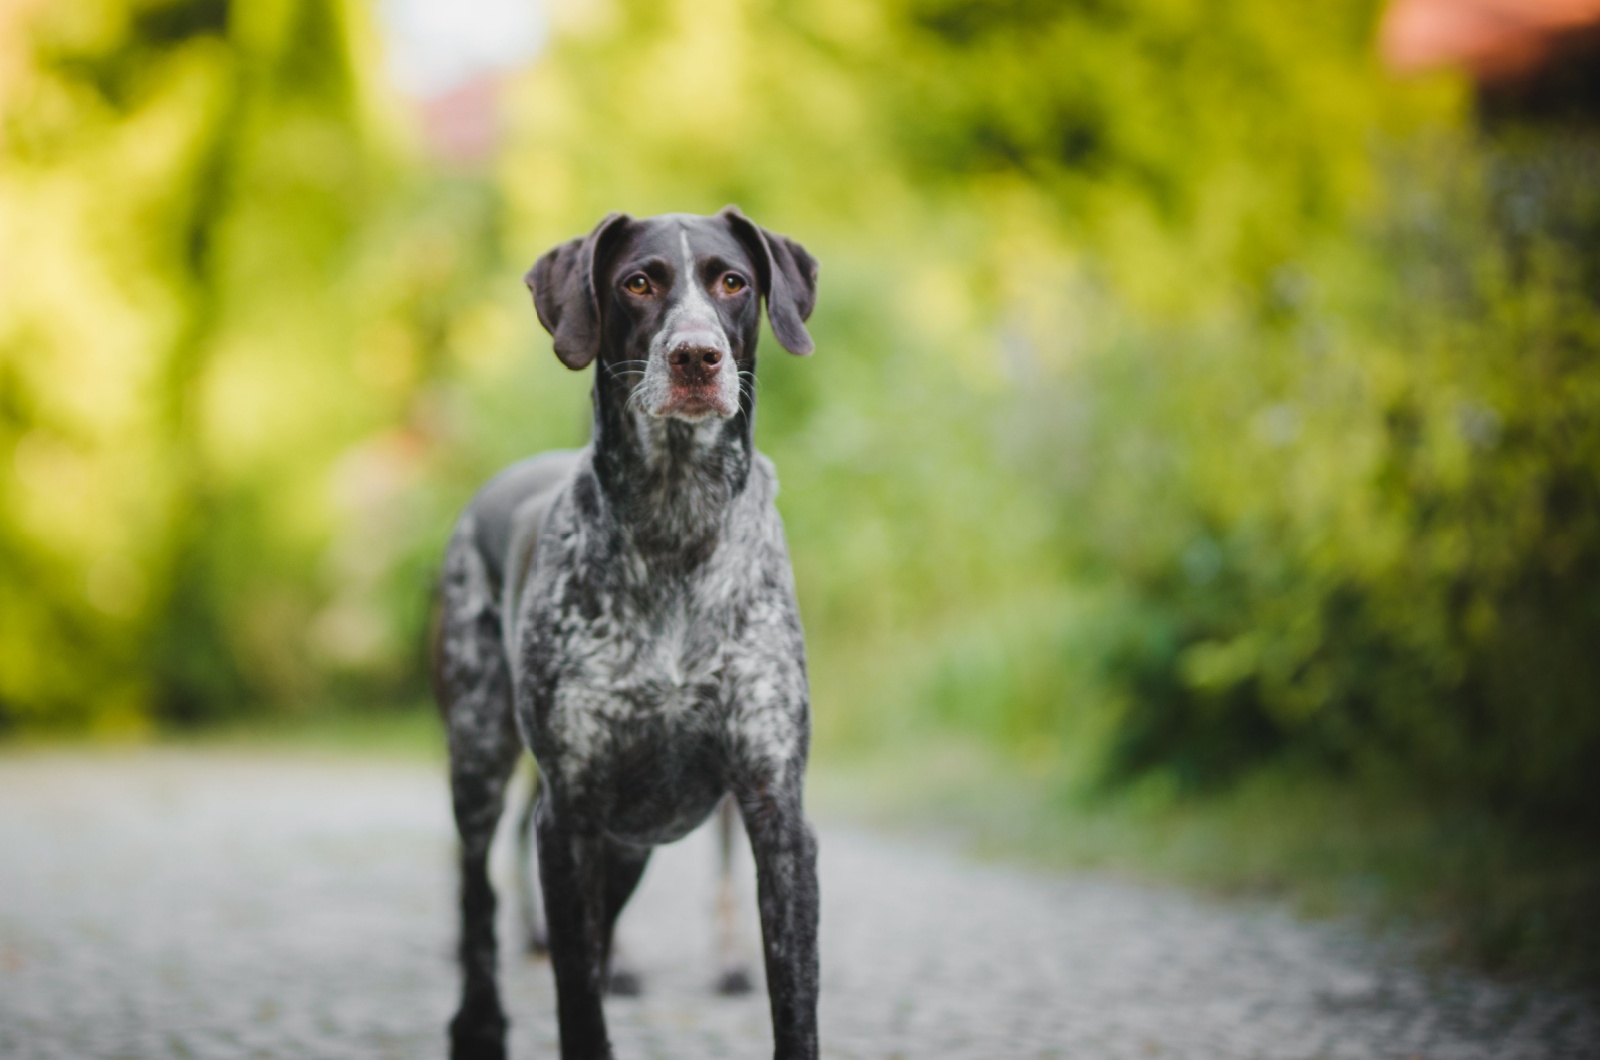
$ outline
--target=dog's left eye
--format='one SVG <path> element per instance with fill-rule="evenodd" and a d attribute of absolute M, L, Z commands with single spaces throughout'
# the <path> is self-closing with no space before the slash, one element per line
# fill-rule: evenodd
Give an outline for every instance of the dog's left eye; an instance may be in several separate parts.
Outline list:
<path fill-rule="evenodd" d="M 642 273 L 636 273 L 627 278 L 624 282 L 624 287 L 629 291 L 637 295 L 647 294 L 650 289 L 650 280 Z"/>
<path fill-rule="evenodd" d="M 747 281 L 741 276 L 736 273 L 730 273 L 724 275 L 722 279 L 722 285 L 725 291 L 729 293 L 736 293 L 743 289 L 747 286 Z"/>

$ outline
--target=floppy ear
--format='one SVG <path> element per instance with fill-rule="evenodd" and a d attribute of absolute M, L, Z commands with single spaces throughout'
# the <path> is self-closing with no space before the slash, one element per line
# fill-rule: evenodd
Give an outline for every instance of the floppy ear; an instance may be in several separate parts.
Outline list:
<path fill-rule="evenodd" d="M 570 240 L 545 253 L 523 277 L 532 294 L 540 322 L 552 336 L 557 357 L 570 369 L 579 370 L 591 363 L 600 352 L 600 307 L 597 289 L 596 265 L 602 261 L 605 247 L 632 220 L 625 214 L 614 212 L 609 214 L 586 236 Z"/>
<path fill-rule="evenodd" d="M 813 352 L 814 344 L 804 324 L 815 304 L 818 263 L 799 243 L 758 226 L 745 217 L 736 205 L 729 205 L 718 214 L 750 253 L 758 271 L 761 289 L 767 300 L 767 312 L 775 336 L 785 349 L 796 355 L 807 355 Z"/>

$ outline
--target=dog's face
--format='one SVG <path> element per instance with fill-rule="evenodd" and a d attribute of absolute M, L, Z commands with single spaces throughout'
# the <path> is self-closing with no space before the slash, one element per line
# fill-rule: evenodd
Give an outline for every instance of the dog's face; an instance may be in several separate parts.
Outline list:
<path fill-rule="evenodd" d="M 670 215 L 632 224 L 596 279 L 601 306 L 603 343 L 601 370 L 637 380 L 629 400 L 648 415 L 697 421 L 708 417 L 729 418 L 738 412 L 740 373 L 746 369 L 759 324 L 758 274 L 753 261 L 726 225 L 708 218 Z"/>
<path fill-rule="evenodd" d="M 799 244 L 754 225 L 732 206 L 711 217 L 675 213 L 641 220 L 610 214 L 587 236 L 564 243 L 543 256 L 526 277 L 542 322 L 554 337 L 556 354 L 570 367 L 578 370 L 599 357 L 605 383 L 616 379 L 627 387 L 629 405 L 652 417 L 698 421 L 731 418 L 741 410 L 741 374 L 751 371 L 759 329 L 760 299 L 765 297 L 776 337 L 793 354 L 810 354 L 813 344 L 803 325 L 815 301 L 816 262 Z"/>

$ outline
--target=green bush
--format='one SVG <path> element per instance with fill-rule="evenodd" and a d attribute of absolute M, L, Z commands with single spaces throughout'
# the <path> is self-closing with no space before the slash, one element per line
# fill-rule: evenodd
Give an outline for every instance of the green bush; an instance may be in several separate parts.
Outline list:
<path fill-rule="evenodd" d="M 1193 786 L 1222 781 L 1269 757 L 1289 755 L 1339 768 L 1401 768 L 1430 790 L 1516 810 L 1588 816 L 1600 809 L 1600 787 L 1588 764 L 1600 748 L 1600 670 L 1593 650 L 1600 618 L 1600 322 L 1595 301 L 1595 144 L 1559 136 L 1506 150 L 1412 150 L 1392 170 L 1390 201 L 1356 238 L 1293 272 L 1282 272 L 1261 295 L 1258 313 L 1212 335 L 1157 334 L 1105 353 L 1071 386 L 1098 394 L 1101 415 L 1063 460 L 1096 470 L 1063 480 L 1063 538 L 1084 571 L 1128 590 L 1122 624 L 1134 634 L 1102 658 L 1102 679 L 1125 690 L 1125 709 L 1106 764 L 1114 774 L 1167 766 Z"/>

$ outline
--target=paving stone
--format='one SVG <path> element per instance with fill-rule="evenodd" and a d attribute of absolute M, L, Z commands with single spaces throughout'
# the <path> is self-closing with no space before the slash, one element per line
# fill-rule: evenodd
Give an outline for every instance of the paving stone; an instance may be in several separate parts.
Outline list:
<path fill-rule="evenodd" d="M 415 765 L 173 751 L 10 754 L 0 760 L 0 1056 L 8 1060 L 303 1057 L 437 1057 L 453 1004 L 453 841 L 446 788 L 439 771 Z M 819 830 L 823 897 L 822 1054 L 835 1060 L 1057 1058 L 1181 1058 L 1505 1060 L 1600 1057 L 1600 1015 L 1580 997 L 1416 967 L 1396 945 L 1376 943 L 1348 924 L 1300 921 L 1274 905 L 1215 904 L 1180 892 L 1094 876 L 1057 875 L 971 862 L 950 849 L 825 822 Z M 657 854 L 620 928 L 623 952 L 644 979 L 644 996 L 607 1001 L 616 1053 L 622 1060 L 770 1056 L 765 993 L 730 999 L 712 994 L 714 845 L 705 829 Z M 511 901 L 503 901 L 503 981 L 515 1059 L 555 1056 L 556 1033 L 549 966 L 515 953 Z M 747 949 L 758 952 L 748 855 L 742 875 Z M 502 843 L 495 869 L 504 896 L 510 894 L 510 843 Z"/>

